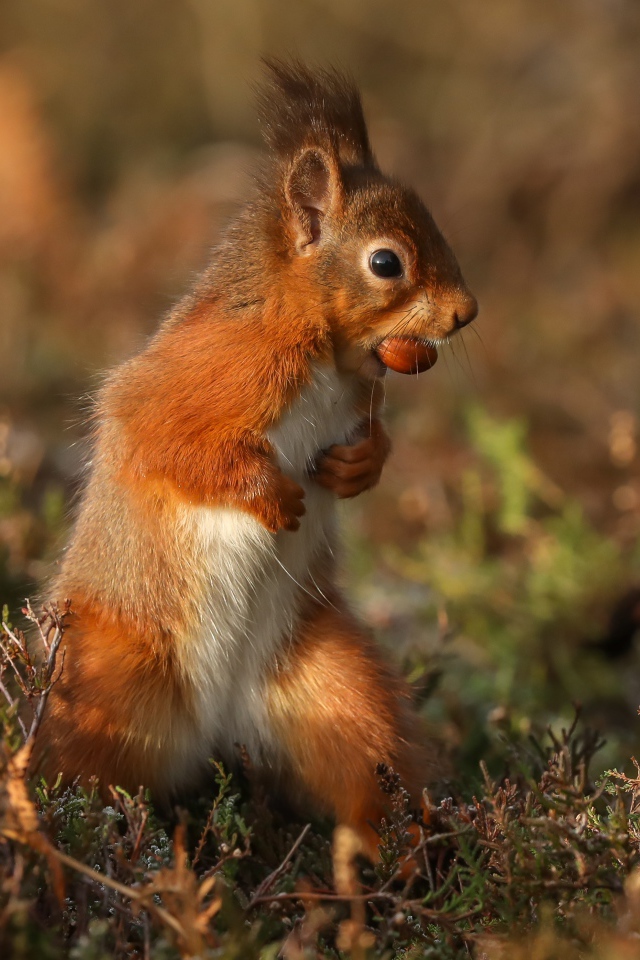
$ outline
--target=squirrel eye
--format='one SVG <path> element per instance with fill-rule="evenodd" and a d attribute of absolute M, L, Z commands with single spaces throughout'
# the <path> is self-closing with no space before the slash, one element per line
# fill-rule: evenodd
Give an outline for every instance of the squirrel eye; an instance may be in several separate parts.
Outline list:
<path fill-rule="evenodd" d="M 372 272 L 379 277 L 388 278 L 400 277 L 403 273 L 402 264 L 399 258 L 394 251 L 387 249 L 381 249 L 374 252 L 371 256 L 369 261 L 369 265 Z"/>

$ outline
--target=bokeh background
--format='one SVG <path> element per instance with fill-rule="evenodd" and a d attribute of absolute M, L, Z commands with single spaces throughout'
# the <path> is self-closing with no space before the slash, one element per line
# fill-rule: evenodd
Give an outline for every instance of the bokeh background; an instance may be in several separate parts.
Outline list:
<path fill-rule="evenodd" d="M 0 595 L 15 615 L 24 596 L 36 595 L 64 541 L 84 459 L 88 400 L 103 371 L 135 351 L 205 263 L 218 232 L 242 199 L 252 161 L 260 149 L 252 91 L 263 54 L 295 55 L 312 64 L 345 66 L 360 83 L 380 164 L 418 188 L 451 243 L 481 307 L 480 317 L 427 374 L 417 379 L 389 374 L 386 398 L 395 451 L 378 491 L 345 506 L 345 580 L 355 601 L 414 682 L 428 724 L 455 754 L 455 769 L 463 774 L 504 752 L 504 739 L 526 737 L 542 725 L 567 723 L 579 701 L 585 718 L 608 738 L 601 764 L 621 763 L 640 747 L 640 656 L 633 643 L 640 617 L 640 457 L 638 453 L 640 318 L 640 7 L 635 0 L 448 0 L 303 0 L 136 0 L 3 0 L 0 12 Z"/>

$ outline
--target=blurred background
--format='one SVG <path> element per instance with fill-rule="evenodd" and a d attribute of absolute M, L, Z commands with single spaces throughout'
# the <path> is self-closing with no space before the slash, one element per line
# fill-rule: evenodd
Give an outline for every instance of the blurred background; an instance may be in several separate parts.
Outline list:
<path fill-rule="evenodd" d="M 634 646 L 640 617 L 640 459 L 638 452 L 640 317 L 640 7 L 635 0 L 496 0 L 481 5 L 473 0 L 321 0 L 287 4 L 284 0 L 93 0 L 3 0 L 0 12 L 0 598 L 17 618 L 22 597 L 37 595 L 64 541 L 84 461 L 88 401 L 104 370 L 136 351 L 205 263 L 217 233 L 242 200 L 252 162 L 260 147 L 252 90 L 264 54 L 295 55 L 312 64 L 345 66 L 360 84 L 380 165 L 417 187 L 455 251 L 482 309 L 476 322 L 420 379 L 387 376 L 387 406 L 395 450 L 379 489 L 345 506 L 345 580 L 355 601 L 411 677 L 431 728 L 454 751 L 461 774 L 504 753 L 504 741 L 570 721 L 575 702 L 608 739 L 601 764 L 622 763 L 640 747 L 640 653 Z"/>

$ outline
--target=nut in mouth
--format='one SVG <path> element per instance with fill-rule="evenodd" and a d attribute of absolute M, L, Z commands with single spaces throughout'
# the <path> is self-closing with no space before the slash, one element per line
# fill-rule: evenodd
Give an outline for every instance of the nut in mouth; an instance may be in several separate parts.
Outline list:
<path fill-rule="evenodd" d="M 417 338 L 401 337 L 387 337 L 374 350 L 375 355 L 385 367 L 404 374 L 417 374 L 425 371 L 434 366 L 438 358 L 438 352 L 436 346 L 432 343 L 428 343 Z"/>

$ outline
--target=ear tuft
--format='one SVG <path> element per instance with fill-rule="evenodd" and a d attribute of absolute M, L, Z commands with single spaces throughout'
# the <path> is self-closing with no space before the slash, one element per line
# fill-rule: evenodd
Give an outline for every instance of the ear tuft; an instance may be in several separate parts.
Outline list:
<path fill-rule="evenodd" d="M 314 147 L 303 150 L 294 160 L 285 183 L 285 196 L 292 215 L 294 231 L 296 239 L 296 249 L 298 253 L 310 253 L 318 244 L 324 235 L 326 215 L 337 201 L 340 187 L 337 163 L 324 150 Z"/>
<path fill-rule="evenodd" d="M 291 159 L 299 149 L 312 144 L 334 150 L 343 164 L 376 168 L 371 149 L 359 94 L 356 86 L 350 77 L 336 70 L 310 70 L 299 61 L 269 59 L 265 61 L 266 74 L 258 96 L 259 113 L 264 137 L 270 150 L 274 155 Z"/>

